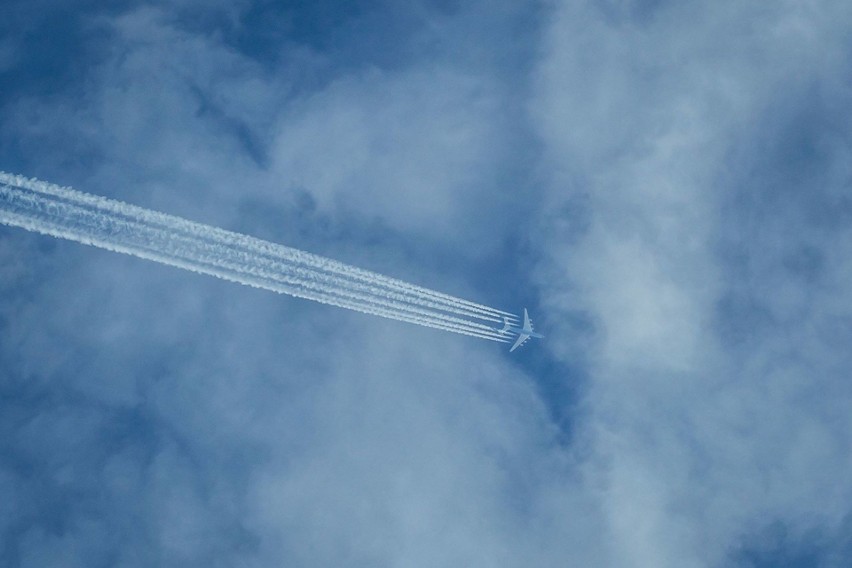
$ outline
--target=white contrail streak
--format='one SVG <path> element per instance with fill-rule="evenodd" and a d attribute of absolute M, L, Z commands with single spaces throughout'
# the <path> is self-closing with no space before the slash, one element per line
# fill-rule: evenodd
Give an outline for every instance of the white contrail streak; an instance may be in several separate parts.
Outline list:
<path fill-rule="evenodd" d="M 78 206 L 98 210 L 105 214 L 121 214 L 125 219 L 134 220 L 152 226 L 160 227 L 171 232 L 179 231 L 190 234 L 200 233 L 220 244 L 242 247 L 258 255 L 269 255 L 287 262 L 340 275 L 405 293 L 423 302 L 433 299 L 445 302 L 440 309 L 471 317 L 479 317 L 493 321 L 502 322 L 502 316 L 506 315 L 511 320 L 518 321 L 514 315 L 390 278 L 309 253 L 239 234 L 196 223 L 183 219 L 100 197 L 86 194 L 44 183 L 18 177 L 17 181 L 25 188 L 50 194 L 58 199 L 69 198 Z"/>
<path fill-rule="evenodd" d="M 55 226 L 47 233 L 91 243 L 93 233 L 110 235 L 109 241 L 93 244 L 173 264 L 176 259 L 190 259 L 209 264 L 206 272 L 237 280 L 234 273 L 253 278 L 252 284 L 345 307 L 389 317 L 390 311 L 398 312 L 398 318 L 426 325 L 441 324 L 442 329 L 468 330 L 480 335 L 495 336 L 493 328 L 441 314 L 432 313 L 378 296 L 371 297 L 349 289 L 345 280 L 293 267 L 261 257 L 253 257 L 252 253 L 200 239 L 197 231 L 175 230 L 169 233 L 160 228 L 125 219 L 116 222 L 99 211 L 93 212 L 57 198 L 45 200 L 37 193 L 16 195 L 17 201 L 9 201 L 28 208 L 27 217 L 17 219 L 15 224 L 25 226 L 30 223 L 33 211 L 40 211 L 61 219 L 66 226 L 57 231 Z M 68 225 L 87 238 L 69 234 Z M 199 266 L 188 266 L 196 271 Z"/>
<path fill-rule="evenodd" d="M 512 314 L 347 265 L 343 263 L 273 243 L 66 188 L 0 172 L 0 222 L 38 232 L 140 257 L 245 284 L 379 316 L 500 342 L 508 342 L 505 337 L 485 322 L 517 321 L 517 317 Z"/>
<path fill-rule="evenodd" d="M 503 318 L 469 312 L 467 307 L 459 309 L 459 301 L 451 305 L 439 304 L 423 299 L 423 295 L 415 292 L 421 289 L 404 283 L 397 287 L 397 281 L 325 258 L 239 234 L 203 225 L 107 199 L 18 177 L 13 180 L 22 188 L 53 196 L 52 204 L 56 207 L 66 207 L 81 208 L 90 215 L 110 215 L 120 217 L 125 224 L 135 222 L 153 228 L 159 228 L 171 235 L 181 234 L 204 238 L 225 246 L 241 248 L 258 257 L 274 257 L 293 265 L 305 265 L 313 268 L 312 272 L 338 270 L 345 276 L 353 275 L 359 280 L 385 285 L 389 280 L 391 289 L 403 289 L 408 296 L 402 300 L 469 317 L 480 318 L 501 322 Z M 446 295 L 428 291 L 434 297 Z M 393 292 L 379 292 L 390 298 Z M 159 239 L 169 246 L 168 237 Z M 445 315 L 439 312 L 432 315 L 440 318 Z M 481 329 L 492 330 L 490 326 L 480 326 Z"/>

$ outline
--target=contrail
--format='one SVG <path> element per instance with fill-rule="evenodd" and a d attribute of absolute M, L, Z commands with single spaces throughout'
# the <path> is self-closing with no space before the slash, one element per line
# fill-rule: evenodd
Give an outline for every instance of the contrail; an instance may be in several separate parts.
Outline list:
<path fill-rule="evenodd" d="M 518 321 L 513 314 L 431 290 L 292 248 L 109 199 L 38 181 L 0 172 L 0 222 L 37 232 L 139 257 L 249 285 L 383 317 L 505 343 L 505 337 L 486 322 Z"/>
<path fill-rule="evenodd" d="M 325 258 L 239 234 L 226 231 L 107 199 L 19 177 L 14 180 L 21 188 L 52 195 L 51 201 L 42 207 L 64 208 L 64 216 L 88 217 L 95 216 L 95 221 L 87 219 L 88 224 L 102 222 L 105 215 L 121 219 L 124 225 L 123 230 L 112 228 L 119 232 L 128 232 L 127 224 L 137 223 L 150 228 L 158 228 L 168 233 L 159 237 L 161 250 L 175 245 L 168 236 L 188 235 L 207 239 L 230 248 L 237 247 L 246 249 L 257 257 L 254 263 L 260 262 L 260 257 L 277 257 L 287 262 L 305 265 L 324 271 L 338 270 L 345 275 L 354 275 L 360 280 L 384 285 L 388 280 L 392 289 L 401 289 L 414 296 L 403 299 L 415 303 L 429 305 L 443 311 L 454 312 L 467 317 L 476 317 L 498 322 L 503 319 L 487 315 L 470 313 L 467 308 L 459 309 L 459 302 L 437 306 L 416 293 L 420 288 L 403 283 L 399 286 L 397 281 Z M 142 244 L 147 244 L 151 248 L 149 235 Z M 84 234 L 85 239 L 92 240 L 92 234 Z M 138 237 L 134 245 L 139 246 L 141 241 Z M 444 313 L 432 314 L 440 318 Z M 485 329 L 492 330 L 490 326 L 480 326 Z M 67 229 L 67 221 L 62 228 Z M 73 236 L 69 236 L 75 240 L 80 240 Z"/>
<path fill-rule="evenodd" d="M 233 280 L 252 278 L 251 284 L 370 313 L 377 313 L 375 303 L 394 310 L 408 316 L 403 320 L 427 325 L 441 323 L 441 329 L 467 329 L 479 335 L 497 336 L 492 328 L 439 313 L 422 311 L 417 308 L 387 300 L 381 296 L 369 297 L 350 290 L 346 281 L 308 272 L 279 263 L 271 263 L 268 259 L 240 249 L 238 245 L 223 246 L 221 242 L 210 242 L 204 239 L 205 226 L 188 226 L 184 223 L 171 223 L 170 231 L 163 230 L 163 223 L 131 221 L 127 215 L 108 216 L 102 211 L 94 211 L 54 195 L 46 200 L 39 193 L 19 191 L 12 202 L 27 210 L 25 217 L 16 219 L 14 223 L 23 226 L 31 225 L 33 214 L 50 217 L 34 229 L 52 234 L 193 269 L 199 270 L 198 263 L 208 264 L 207 269 L 202 271 Z M 45 222 L 55 225 L 58 218 L 62 223 L 61 227 L 51 226 L 45 231 Z M 194 259 L 196 265 L 186 266 L 185 259 Z M 110 238 L 95 242 L 98 237 L 108 233 Z M 388 316 L 388 309 L 384 309 L 381 315 Z M 69 227 L 75 232 L 69 234 Z"/>

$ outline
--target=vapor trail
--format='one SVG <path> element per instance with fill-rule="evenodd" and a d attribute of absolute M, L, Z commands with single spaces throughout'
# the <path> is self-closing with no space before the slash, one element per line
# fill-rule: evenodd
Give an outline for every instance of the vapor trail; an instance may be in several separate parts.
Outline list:
<path fill-rule="evenodd" d="M 504 317 L 517 321 L 514 315 L 288 247 L 66 188 L 0 172 L 0 222 L 34 231 L 148 259 L 241 283 L 375 315 L 505 343 L 504 336 L 482 321 L 502 322 Z"/>
<path fill-rule="evenodd" d="M 385 298 L 384 295 L 366 295 L 350 289 L 347 282 L 322 273 L 306 271 L 280 262 L 274 262 L 252 250 L 243 250 L 239 245 L 224 245 L 220 242 L 206 240 L 199 227 L 163 227 L 161 223 L 145 223 L 119 216 L 115 218 L 54 196 L 47 200 L 37 193 L 23 191 L 10 198 L 10 202 L 28 210 L 26 216 L 13 223 L 24 226 L 32 222 L 33 213 L 43 212 L 53 219 L 61 219 L 65 226 L 44 231 L 44 223 L 35 229 L 51 234 L 90 243 L 93 235 L 109 233 L 109 241 L 92 244 L 196 270 L 203 264 L 208 265 L 200 271 L 238 281 L 250 279 L 250 284 L 361 311 L 450 330 L 467 330 L 479 335 L 498 337 L 492 328 L 463 320 L 438 312 L 430 312 Z M 176 263 L 176 260 L 194 259 L 196 265 L 186 266 L 186 262 Z M 76 234 L 68 234 L 68 227 L 73 228 Z"/>
<path fill-rule="evenodd" d="M 321 273 L 333 278 L 342 286 L 365 291 L 388 298 L 419 305 L 470 318 L 475 318 L 502 323 L 504 312 L 487 308 L 480 308 L 479 305 L 357 268 L 326 258 L 240 234 L 205 226 L 205 233 L 214 237 L 221 244 L 240 249 L 267 261 L 280 261 L 294 267 L 303 267 L 309 270 L 314 278 L 318 278 Z M 199 225 L 191 222 L 173 223 L 178 219 L 156 213 L 156 217 L 143 220 L 146 224 L 163 227 L 171 231 L 193 234 L 198 233 Z M 518 321 L 514 315 L 506 315 L 510 320 Z M 488 329 L 493 329 L 489 326 L 479 326 Z M 95 198 L 100 202 L 105 198 Z"/>
<path fill-rule="evenodd" d="M 452 297 L 410 285 L 309 253 L 193 222 L 100 197 L 86 194 L 40 182 L 17 177 L 14 181 L 22 188 L 51 195 L 53 206 L 73 209 L 79 217 L 78 208 L 83 208 L 83 215 L 106 215 L 121 218 L 125 224 L 136 223 L 166 231 L 170 236 L 188 235 L 209 240 L 219 245 L 247 250 L 249 254 L 257 256 L 252 264 L 257 264 L 261 259 L 276 258 L 288 263 L 302 265 L 324 272 L 340 271 L 338 276 L 349 277 L 394 289 L 402 289 L 406 296 L 403 301 L 425 305 L 442 311 L 432 315 L 441 318 L 446 311 L 467 317 L 480 318 L 502 322 L 502 318 L 496 316 L 496 309 L 487 315 L 469 312 L 467 307 L 460 308 L 461 300 L 451 303 L 437 304 L 427 299 L 438 297 Z M 164 247 L 171 246 L 168 236 L 160 239 Z M 387 291 L 379 293 L 389 298 L 394 293 Z M 430 293 L 425 301 L 420 289 Z M 490 330 L 491 326 L 478 326 Z"/>

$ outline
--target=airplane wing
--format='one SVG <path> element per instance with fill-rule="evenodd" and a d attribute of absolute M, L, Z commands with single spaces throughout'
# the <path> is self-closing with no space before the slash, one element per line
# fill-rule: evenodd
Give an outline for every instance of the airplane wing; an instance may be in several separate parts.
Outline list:
<path fill-rule="evenodd" d="M 520 333 L 517 339 L 514 344 L 510 349 L 510 353 L 522 345 L 528 340 L 530 336 L 529 335 L 524 333 Z"/>
<path fill-rule="evenodd" d="M 530 320 L 527 309 L 525 307 L 524 312 L 524 320 L 523 329 L 525 332 L 529 332 L 533 331 L 531 318 Z"/>

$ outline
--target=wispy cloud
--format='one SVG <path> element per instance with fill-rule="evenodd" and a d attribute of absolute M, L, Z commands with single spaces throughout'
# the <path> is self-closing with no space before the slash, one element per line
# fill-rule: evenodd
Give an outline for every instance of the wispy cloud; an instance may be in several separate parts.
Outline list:
<path fill-rule="evenodd" d="M 277 10 L 249 2 L 209 8 L 190 2 L 74 12 L 72 46 L 45 45 L 52 67 L 28 49 L 16 50 L 0 115 L 3 168 L 305 249 L 463 297 L 482 298 L 501 288 L 520 289 L 541 303 L 546 341 L 512 360 L 498 346 L 321 307 L 10 229 L 0 229 L 0 556 L 10 564 L 352 565 L 697 566 L 782 564 L 798 561 L 841 567 L 849 551 L 849 321 L 849 20 L 846 2 L 809 3 L 552 2 L 532 8 L 509 2 L 428 3 L 339 8 L 328 2 Z M 48 32 L 43 10 L 16 9 L 14 20 Z M 577 400 L 547 396 L 569 380 Z M 30 45 L 10 31 L 11 45 Z"/>
<path fill-rule="evenodd" d="M 547 147 L 548 211 L 542 216 L 548 261 L 541 273 L 567 278 L 540 280 L 551 308 L 567 314 L 581 312 L 594 324 L 583 343 L 590 366 L 588 444 L 594 448 L 594 477 L 607 488 L 602 499 L 619 562 L 640 565 L 716 565 L 734 560 L 742 549 L 759 562 L 765 551 L 750 536 L 775 522 L 787 527 L 791 544 L 808 531 L 833 534 L 850 509 L 850 493 L 837 475 L 850 467 L 845 447 L 849 423 L 831 410 L 839 400 L 850 401 L 848 351 L 831 338 L 846 337 L 848 286 L 839 284 L 849 250 L 847 230 L 833 219 L 844 216 L 842 163 L 848 162 L 850 123 L 833 109 L 848 106 L 849 94 L 834 78 L 849 66 L 837 57 L 848 43 L 847 8 L 839 3 L 761 7 L 735 2 L 711 6 L 598 5 L 561 2 L 545 44 L 547 56 L 540 64 L 535 114 Z"/>

